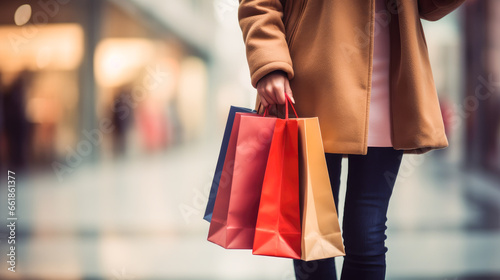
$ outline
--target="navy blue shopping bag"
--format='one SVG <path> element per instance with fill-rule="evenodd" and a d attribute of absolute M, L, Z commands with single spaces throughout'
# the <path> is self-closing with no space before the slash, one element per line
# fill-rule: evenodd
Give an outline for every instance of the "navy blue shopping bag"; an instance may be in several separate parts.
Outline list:
<path fill-rule="evenodd" d="M 208 201 L 205 213 L 203 219 L 209 222 L 211 222 L 212 215 L 214 207 L 216 197 L 224 164 L 224 162 L 232 129 L 235 116 L 236 112 L 251 113 L 256 113 L 256 111 L 251 109 L 233 106 L 231 106 L 228 117 L 224 132 L 223 138 L 218 159 L 214 176 L 211 187 Z"/>

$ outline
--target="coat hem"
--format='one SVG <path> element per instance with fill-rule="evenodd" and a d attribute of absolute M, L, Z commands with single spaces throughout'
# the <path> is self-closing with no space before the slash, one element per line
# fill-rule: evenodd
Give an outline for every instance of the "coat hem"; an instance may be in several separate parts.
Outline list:
<path fill-rule="evenodd" d="M 362 143 L 357 142 L 337 142 L 327 141 L 323 139 L 324 143 L 324 152 L 327 153 L 341 154 L 348 155 L 346 154 L 367 155 L 367 147 L 363 147 Z M 434 150 L 443 149 L 448 147 L 448 143 L 444 144 L 430 146 L 410 147 L 405 147 L 391 146 L 396 150 L 402 150 L 404 154 L 416 154 L 420 155 L 428 152 Z"/>

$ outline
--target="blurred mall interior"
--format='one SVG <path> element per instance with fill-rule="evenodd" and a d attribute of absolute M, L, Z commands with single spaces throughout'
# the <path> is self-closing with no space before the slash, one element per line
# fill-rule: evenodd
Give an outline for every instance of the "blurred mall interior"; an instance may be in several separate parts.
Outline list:
<path fill-rule="evenodd" d="M 294 279 L 290 260 L 253 256 L 247 251 L 228 251 L 206 241 L 208 223 L 201 219 L 211 182 L 229 106 L 253 107 L 256 92 L 251 86 L 242 37 L 237 20 L 238 0 L 19 0 L 0 1 L 0 219 L 8 224 L 7 169 L 16 172 L 16 249 L 16 273 L 8 270 L 8 227 L 0 226 L 0 279 Z M 443 116 L 450 145 L 447 149 L 405 157 L 390 205 L 388 227 L 387 279 L 500 279 L 500 0 L 468 0 L 462 7 L 440 21 L 423 23 Z M 345 194 L 345 169 L 342 190 Z"/>

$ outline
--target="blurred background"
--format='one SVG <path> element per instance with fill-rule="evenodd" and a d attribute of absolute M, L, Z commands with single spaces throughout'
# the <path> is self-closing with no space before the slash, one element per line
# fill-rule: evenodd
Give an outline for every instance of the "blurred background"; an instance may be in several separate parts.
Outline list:
<path fill-rule="evenodd" d="M 0 2 L 0 219 L 5 225 L 0 226 L 0 279 L 294 279 L 291 260 L 254 256 L 249 251 L 228 251 L 206 241 L 209 224 L 202 220 L 227 115 L 230 105 L 253 107 L 256 92 L 251 86 L 241 33 L 237 21 L 237 0 L 18 0 Z M 423 22 L 450 147 L 419 156 L 405 155 L 389 210 L 388 234 L 387 279 L 500 279 L 500 1 L 490 0 L 470 1 L 439 22 Z M 9 271 L 9 238 L 7 170 L 15 171 L 16 189 L 16 272 Z M 345 192 L 346 170 L 344 170 L 341 197 Z"/>

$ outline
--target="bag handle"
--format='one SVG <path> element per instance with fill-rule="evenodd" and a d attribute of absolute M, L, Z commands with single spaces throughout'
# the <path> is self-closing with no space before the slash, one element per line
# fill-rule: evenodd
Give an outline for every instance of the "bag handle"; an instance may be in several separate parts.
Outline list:
<path fill-rule="evenodd" d="M 285 104 L 286 108 L 286 114 L 285 112 L 286 116 L 285 119 L 287 120 L 289 119 L 288 106 L 289 105 L 290 105 L 294 112 L 296 118 L 298 118 L 298 116 L 295 109 L 289 96 L 285 92 L 286 102 L 286 106 Z"/>
<path fill-rule="evenodd" d="M 264 107 L 264 110 L 263 117 L 266 117 L 269 112 L 268 109 L 269 106 L 265 106 L 267 107 Z M 258 105 L 257 113 L 259 113 L 262 106 L 262 102 L 259 102 L 259 107 Z"/>

